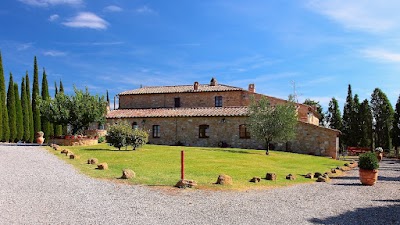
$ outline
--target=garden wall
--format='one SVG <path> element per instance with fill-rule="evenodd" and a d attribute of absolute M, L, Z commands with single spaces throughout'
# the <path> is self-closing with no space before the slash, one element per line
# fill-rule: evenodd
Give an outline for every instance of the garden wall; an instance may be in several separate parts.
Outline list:
<path fill-rule="evenodd" d="M 55 144 L 63 146 L 85 146 L 94 145 L 98 144 L 98 139 L 90 138 L 74 138 L 66 139 L 56 138 L 52 138 L 54 139 L 50 139 L 49 144 Z"/>

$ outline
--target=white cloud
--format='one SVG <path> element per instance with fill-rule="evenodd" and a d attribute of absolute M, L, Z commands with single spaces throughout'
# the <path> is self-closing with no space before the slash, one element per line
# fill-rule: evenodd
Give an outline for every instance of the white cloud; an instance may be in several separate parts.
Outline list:
<path fill-rule="evenodd" d="M 58 14 L 54 14 L 50 16 L 48 20 L 52 22 L 53 22 L 59 19 L 59 15 Z"/>
<path fill-rule="evenodd" d="M 51 50 L 43 52 L 43 55 L 48 56 L 57 57 L 61 56 L 65 56 L 67 54 L 64 52 L 54 50 Z"/>
<path fill-rule="evenodd" d="M 119 12 L 124 10 L 120 7 L 113 5 L 111 5 L 106 7 L 105 6 L 104 11 L 111 12 Z"/>
<path fill-rule="evenodd" d="M 32 47 L 33 43 L 21 43 L 23 44 L 18 44 L 17 49 L 19 51 L 23 51 L 28 49 Z"/>
<path fill-rule="evenodd" d="M 18 0 L 21 2 L 32 6 L 45 7 L 57 5 L 81 5 L 83 2 L 83 0 Z"/>
<path fill-rule="evenodd" d="M 400 8 L 400 1 L 396 0 L 375 1 L 355 0 L 350 1 L 338 0 L 332 0 L 328 1 L 324 0 L 310 0 L 308 6 L 312 10 L 326 16 L 336 22 L 349 29 L 360 30 L 373 33 L 378 33 L 397 29 L 400 22 L 400 15 L 397 10 Z"/>
<path fill-rule="evenodd" d="M 367 58 L 376 59 L 382 62 L 393 62 L 397 63 L 400 62 L 400 53 L 393 52 L 383 49 L 375 49 L 371 48 L 369 49 L 365 49 L 361 50 L 361 54 L 365 57 Z"/>
<path fill-rule="evenodd" d="M 109 25 L 108 22 L 103 19 L 95 14 L 90 12 L 81 12 L 76 16 L 63 23 L 65 26 L 78 28 L 82 28 L 101 29 L 107 29 L 108 25 Z"/>
<path fill-rule="evenodd" d="M 156 13 L 154 10 L 147 6 L 144 6 L 137 8 L 135 11 L 140 14 L 152 14 Z"/>

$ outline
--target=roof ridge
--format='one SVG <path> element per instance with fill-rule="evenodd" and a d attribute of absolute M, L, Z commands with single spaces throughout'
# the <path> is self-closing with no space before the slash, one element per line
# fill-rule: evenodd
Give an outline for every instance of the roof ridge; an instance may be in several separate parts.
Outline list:
<path fill-rule="evenodd" d="M 124 91 L 118 94 L 121 95 L 153 94 L 170 93 L 179 93 L 202 92 L 216 92 L 221 91 L 219 92 L 232 91 L 242 91 L 246 90 L 240 87 L 237 87 L 224 84 L 211 85 L 209 84 L 199 84 L 199 88 L 195 90 L 193 86 L 194 85 L 184 85 L 162 86 L 147 86 L 131 90 Z"/>

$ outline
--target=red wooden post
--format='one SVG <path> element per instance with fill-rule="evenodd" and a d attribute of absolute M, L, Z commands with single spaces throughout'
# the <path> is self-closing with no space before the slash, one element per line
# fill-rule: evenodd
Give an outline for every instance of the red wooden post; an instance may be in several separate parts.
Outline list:
<path fill-rule="evenodd" d="M 184 152 L 182 149 L 181 154 L 181 180 L 184 180 Z"/>

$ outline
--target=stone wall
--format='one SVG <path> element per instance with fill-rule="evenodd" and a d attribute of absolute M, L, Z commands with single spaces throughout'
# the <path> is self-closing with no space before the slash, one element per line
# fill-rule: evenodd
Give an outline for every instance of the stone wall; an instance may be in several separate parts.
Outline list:
<path fill-rule="evenodd" d="M 50 139 L 49 144 L 56 144 L 62 146 L 87 146 L 94 145 L 98 144 L 98 139 L 90 138 L 72 138 L 66 139 L 56 138 L 52 138 L 54 139 Z"/>
<path fill-rule="evenodd" d="M 239 124 L 245 124 L 246 117 L 178 117 L 176 118 L 136 118 L 126 119 L 130 124 L 137 123 L 140 128 L 146 130 L 149 134 L 149 142 L 153 144 L 159 144 L 174 145 L 178 143 L 178 142 L 188 146 L 217 146 L 223 142 L 227 143 L 230 146 L 244 148 L 252 148 L 256 145 L 258 146 L 253 139 L 239 139 Z M 209 125 L 209 138 L 199 138 L 199 125 Z M 152 134 L 153 125 L 159 125 L 161 134 L 159 138 L 154 138 Z M 119 120 L 114 119 L 106 121 L 109 123 L 114 123 Z"/>
<path fill-rule="evenodd" d="M 174 98 L 180 98 L 181 107 L 184 108 L 211 107 L 215 107 L 215 96 L 222 96 L 223 100 L 223 107 L 242 106 L 248 106 L 250 103 L 252 98 L 258 100 L 262 97 L 266 97 L 270 102 L 273 105 L 286 103 L 287 101 L 282 99 L 246 91 L 230 91 L 228 92 L 209 92 L 187 93 L 178 93 L 156 94 L 128 95 L 121 95 L 119 101 L 119 108 L 124 109 L 158 108 L 174 108 Z M 317 125 L 319 124 L 319 120 L 311 107 L 299 103 L 297 111 L 299 120 L 305 122 Z"/>
<path fill-rule="evenodd" d="M 302 122 L 298 122 L 296 139 L 284 145 L 277 145 L 278 150 L 283 150 L 305 154 L 308 154 L 320 156 L 328 156 L 336 159 L 338 152 L 339 148 L 338 144 L 340 132 L 339 131 L 310 124 Z"/>
<path fill-rule="evenodd" d="M 187 146 L 205 146 L 212 147 L 220 146 L 222 142 L 226 143 L 229 147 L 260 149 L 264 149 L 264 144 L 252 138 L 248 139 L 243 139 L 239 138 L 239 125 L 246 123 L 247 117 L 177 117 L 175 118 L 136 118 L 124 119 L 131 124 L 136 122 L 140 128 L 146 130 L 149 134 L 149 143 L 156 144 L 174 145 L 179 142 Z M 298 153 L 328 156 L 336 158 L 336 138 L 339 133 L 338 131 L 321 127 L 303 122 L 299 122 L 297 128 L 297 133 L 296 140 L 283 144 L 273 143 L 277 150 L 289 151 Z M 209 138 L 199 138 L 199 125 L 209 125 Z M 153 138 L 152 133 L 153 125 L 160 125 L 160 138 Z M 116 119 L 109 119 L 107 122 L 112 124 L 119 121 Z"/>
<path fill-rule="evenodd" d="M 155 94 L 128 95 L 123 95 L 119 96 L 119 108 L 122 109 L 155 108 L 173 108 L 175 105 L 175 98 L 180 98 L 180 107 L 185 108 L 208 107 L 215 107 L 215 96 L 222 96 L 223 100 L 223 107 L 236 106 L 243 106 L 243 100 L 246 98 L 241 95 L 245 92 L 241 91 L 230 91 L 228 92 L 209 92 L 187 93 L 177 93 Z"/>
<path fill-rule="evenodd" d="M 106 136 L 107 132 L 107 130 L 99 129 L 93 129 L 91 130 L 85 130 L 84 133 L 86 136 L 96 137 L 99 137 Z"/>

